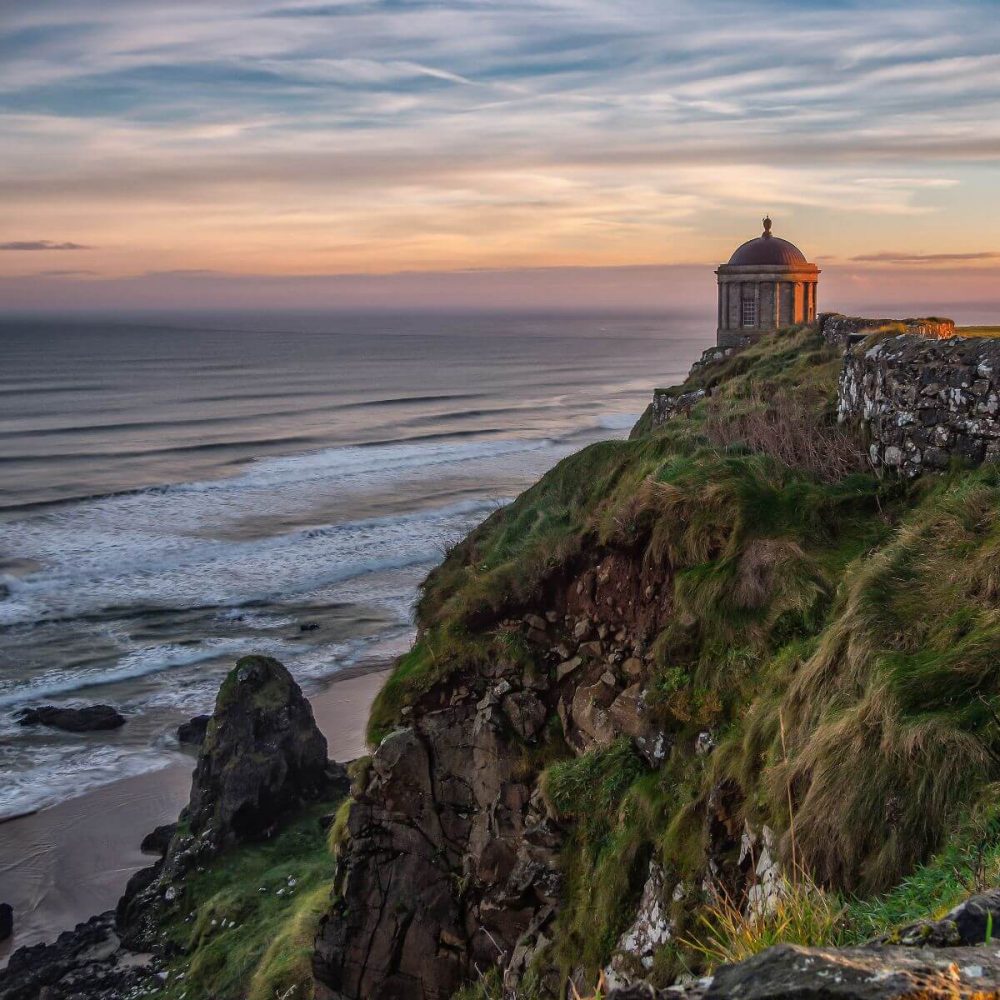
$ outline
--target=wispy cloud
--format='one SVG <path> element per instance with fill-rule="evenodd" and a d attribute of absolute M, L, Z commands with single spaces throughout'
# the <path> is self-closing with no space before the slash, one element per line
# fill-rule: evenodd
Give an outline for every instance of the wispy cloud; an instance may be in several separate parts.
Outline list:
<path fill-rule="evenodd" d="M 957 262 L 967 262 L 1000 259 L 1000 252 L 988 251 L 956 253 L 917 253 L 884 251 L 882 252 L 852 256 L 851 260 L 856 262 L 906 264 L 937 264 Z"/>
<path fill-rule="evenodd" d="M 93 248 L 72 242 L 56 242 L 48 240 L 30 240 L 28 241 L 10 241 L 0 243 L 0 250 L 5 251 L 52 251 L 85 250 Z"/>
<path fill-rule="evenodd" d="M 939 262 L 985 260 L 961 254 L 964 246 L 989 246 L 1000 219 L 990 174 L 1000 157 L 1000 29 L 993 4 L 967 0 L 874 4 L 851 0 L 746 0 L 736 18 L 729 0 L 491 0 L 489 4 L 455 0 L 213 0 L 167 4 L 158 0 L 54 0 L 10 6 L 0 26 L 0 185 L 6 208 L 2 234 L 72 231 L 96 244 L 92 266 L 105 274 L 173 270 L 308 273 L 317 268 L 340 271 L 717 261 L 753 231 L 764 210 L 810 254 L 882 264 L 924 255 L 879 256 L 868 249 L 885 245 L 938 247 Z M 24 268 L 11 253 L 4 267 Z"/>

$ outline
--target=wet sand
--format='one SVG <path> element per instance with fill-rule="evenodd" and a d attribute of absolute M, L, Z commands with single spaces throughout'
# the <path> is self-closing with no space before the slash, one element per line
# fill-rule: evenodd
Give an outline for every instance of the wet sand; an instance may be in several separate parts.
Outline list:
<path fill-rule="evenodd" d="M 0 824 L 0 900 L 14 906 L 15 937 L 0 946 L 0 967 L 18 947 L 49 940 L 83 920 L 114 907 L 130 875 L 153 860 L 139 851 L 141 839 L 158 825 L 173 822 L 188 799 L 194 759 L 178 751 L 175 761 L 158 771 L 124 779 L 36 813 Z M 330 757 L 344 762 L 365 753 L 364 730 L 370 705 L 386 676 L 386 669 L 370 670 L 342 678 L 310 698 L 318 725 L 327 737 Z"/>

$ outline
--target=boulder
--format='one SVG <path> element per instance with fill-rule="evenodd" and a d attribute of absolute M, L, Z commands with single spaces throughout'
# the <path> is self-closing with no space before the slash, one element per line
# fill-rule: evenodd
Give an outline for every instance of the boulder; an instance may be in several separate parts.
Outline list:
<path fill-rule="evenodd" d="M 140 849 L 143 853 L 159 855 L 161 857 L 165 855 L 169 847 L 170 843 L 178 828 L 178 823 L 160 825 L 142 839 Z"/>
<path fill-rule="evenodd" d="M 125 724 L 125 719 L 113 706 L 103 705 L 93 705 L 80 708 L 46 706 L 24 709 L 19 713 L 17 721 L 22 726 L 41 724 L 69 732 L 84 732 L 110 730 L 118 728 Z"/>
<path fill-rule="evenodd" d="M 938 920 L 918 922 L 905 927 L 882 939 L 881 943 L 890 944 L 943 947 L 947 946 L 984 944 L 991 940 L 1000 939 L 1000 888 L 970 896 Z"/>
<path fill-rule="evenodd" d="M 0 903 L 0 943 L 7 940 L 13 935 L 13 909 L 9 903 Z"/>
<path fill-rule="evenodd" d="M 198 715 L 177 727 L 177 738 L 182 745 L 199 746 L 203 743 L 211 715 Z"/>

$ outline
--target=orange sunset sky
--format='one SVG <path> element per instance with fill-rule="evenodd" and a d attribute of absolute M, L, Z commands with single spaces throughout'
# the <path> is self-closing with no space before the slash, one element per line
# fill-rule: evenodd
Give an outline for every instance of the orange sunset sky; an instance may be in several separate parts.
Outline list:
<path fill-rule="evenodd" d="M 763 213 L 824 270 L 820 307 L 949 308 L 967 322 L 1000 316 L 1000 19 L 996 3 L 688 2 L 565 0 L 411 0 L 152 2 L 148 0 L 44 0 L 0 5 L 0 191 L 0 305 L 9 310 L 198 307 L 532 307 L 701 309 L 715 300 L 711 271 L 739 242 L 758 234 Z"/>

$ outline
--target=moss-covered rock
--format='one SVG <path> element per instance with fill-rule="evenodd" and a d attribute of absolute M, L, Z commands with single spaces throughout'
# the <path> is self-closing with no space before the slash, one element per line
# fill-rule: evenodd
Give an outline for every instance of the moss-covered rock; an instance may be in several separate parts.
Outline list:
<path fill-rule="evenodd" d="M 192 836 L 210 830 L 217 845 L 259 835 L 271 828 L 279 817 L 301 804 L 329 794 L 334 781 L 347 787 L 342 770 L 328 764 L 326 740 L 316 725 L 310 705 L 287 669 L 275 659 L 251 655 L 240 660 L 222 684 L 194 773 L 191 797 L 186 817 Z"/>

